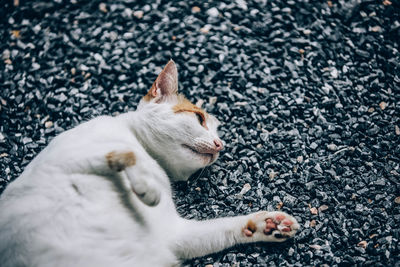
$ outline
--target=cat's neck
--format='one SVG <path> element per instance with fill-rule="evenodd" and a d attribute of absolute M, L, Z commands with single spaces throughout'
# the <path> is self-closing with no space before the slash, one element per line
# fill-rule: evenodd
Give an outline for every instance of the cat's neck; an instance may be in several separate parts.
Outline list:
<path fill-rule="evenodd" d="M 127 123 L 129 128 L 133 134 L 142 146 L 151 157 L 158 162 L 158 163 L 170 178 L 171 180 L 175 180 L 180 181 L 187 180 L 192 173 L 187 173 L 169 168 L 168 164 L 164 162 L 163 157 L 159 157 L 159 150 L 163 149 L 163 145 L 165 145 L 165 141 L 155 138 L 152 134 L 155 128 L 159 127 L 159 123 L 157 121 L 157 117 L 153 115 L 151 110 L 138 110 L 122 114 L 118 117 Z M 171 155 L 172 158 L 175 155 Z"/>
<path fill-rule="evenodd" d="M 132 111 L 127 113 L 126 113 L 119 116 L 120 117 L 126 122 L 128 123 L 128 126 L 131 131 L 136 138 L 145 150 L 154 158 L 154 157 L 151 145 L 150 145 L 152 141 L 150 137 L 149 131 L 151 131 L 152 126 L 152 123 L 147 120 L 145 116 L 138 111 Z"/>

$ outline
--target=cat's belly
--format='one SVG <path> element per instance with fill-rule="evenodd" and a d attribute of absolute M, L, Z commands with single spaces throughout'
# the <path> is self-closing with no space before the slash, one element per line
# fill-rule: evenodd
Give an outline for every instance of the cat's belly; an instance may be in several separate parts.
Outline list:
<path fill-rule="evenodd" d="M 0 261 L 3 266 L 17 266 L 21 265 L 40 266 L 170 266 L 176 263 L 176 259 L 168 247 L 168 242 L 174 231 L 173 218 L 170 219 L 171 224 L 166 223 L 166 214 L 170 217 L 175 215 L 173 204 L 165 201 L 153 208 L 145 207 L 129 190 L 123 189 L 124 185 L 120 188 L 102 176 L 75 174 L 55 177 L 41 177 L 41 181 L 48 181 L 40 186 L 31 185 L 32 177 L 21 177 L 9 186 L 2 196 L 0 203 Z M 159 217 L 159 221 L 154 220 Z"/>

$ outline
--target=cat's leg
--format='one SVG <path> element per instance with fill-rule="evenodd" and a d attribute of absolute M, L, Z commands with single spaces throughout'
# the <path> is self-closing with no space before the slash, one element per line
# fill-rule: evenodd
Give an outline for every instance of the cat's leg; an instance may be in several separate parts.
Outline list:
<path fill-rule="evenodd" d="M 156 181 L 157 180 L 153 172 L 155 168 L 150 167 L 146 169 L 143 164 L 137 164 L 137 157 L 133 151 L 124 149 L 108 150 L 106 148 L 90 149 L 89 152 L 85 151 L 79 151 L 62 162 L 61 167 L 65 169 L 66 172 L 75 173 L 81 173 L 94 174 L 106 177 L 110 179 L 125 179 L 129 181 L 130 188 L 137 196 L 141 201 L 150 206 L 154 206 L 159 203 L 161 193 L 157 186 Z M 149 163 L 151 166 L 152 162 Z"/>
<path fill-rule="evenodd" d="M 160 192 L 157 188 L 157 186 L 153 183 L 151 174 L 140 166 L 136 166 L 136 159 L 135 154 L 131 151 L 114 151 L 107 153 L 105 157 L 107 162 L 108 167 L 112 170 L 116 172 L 121 172 L 125 174 L 130 182 L 131 187 L 132 191 L 136 194 L 141 201 L 150 206 L 154 206 L 158 204 L 160 200 Z"/>
<path fill-rule="evenodd" d="M 237 244 L 259 242 L 281 242 L 286 240 L 295 235 L 296 231 L 299 229 L 299 225 L 293 217 L 283 212 L 274 211 L 272 212 L 263 211 L 243 216 L 231 217 L 215 219 L 203 221 L 195 221 L 185 220 L 179 230 L 177 243 L 177 256 L 183 259 L 187 259 L 202 256 L 220 251 Z"/>

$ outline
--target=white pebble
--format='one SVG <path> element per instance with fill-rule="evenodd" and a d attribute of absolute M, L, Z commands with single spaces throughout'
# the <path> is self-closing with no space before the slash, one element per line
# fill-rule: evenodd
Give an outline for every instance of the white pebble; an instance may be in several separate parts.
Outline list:
<path fill-rule="evenodd" d="M 212 17 L 217 17 L 219 14 L 219 12 L 217 8 L 214 7 L 212 8 L 208 10 L 207 9 L 207 14 Z"/>
<path fill-rule="evenodd" d="M 333 78 L 337 78 L 338 76 L 338 72 L 336 68 L 332 67 L 331 70 L 331 72 L 330 73 Z"/>
<path fill-rule="evenodd" d="M 337 150 L 337 146 L 334 144 L 328 144 L 327 146 L 328 150 L 332 151 L 336 151 Z"/>

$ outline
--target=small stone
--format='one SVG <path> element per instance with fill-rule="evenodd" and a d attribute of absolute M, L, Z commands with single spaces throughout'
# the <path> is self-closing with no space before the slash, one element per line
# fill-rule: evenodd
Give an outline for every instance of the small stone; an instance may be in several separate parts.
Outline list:
<path fill-rule="evenodd" d="M 277 209 L 279 210 L 283 207 L 284 203 L 283 202 L 279 202 L 276 206 Z"/>
<path fill-rule="evenodd" d="M 322 212 L 328 209 L 329 207 L 326 205 L 322 205 L 319 207 L 319 211 Z"/>
<path fill-rule="evenodd" d="M 392 2 L 388 0 L 384 0 L 382 3 L 384 4 L 382 5 L 389 6 L 387 5 L 392 5 Z"/>
<path fill-rule="evenodd" d="M 396 125 L 395 126 L 395 133 L 396 135 L 400 135 L 400 127 Z"/>
<path fill-rule="evenodd" d="M 311 228 L 312 227 L 315 227 L 316 223 L 316 221 L 315 220 L 311 220 L 309 224 Z"/>
<path fill-rule="evenodd" d="M 108 12 L 107 7 L 105 3 L 100 3 L 99 6 L 99 10 L 103 12 L 103 13 L 107 13 Z"/>
<path fill-rule="evenodd" d="M 6 157 L 9 155 L 6 153 L 1 153 L 0 156 L 0 158 Z"/>
<path fill-rule="evenodd" d="M 212 8 L 208 10 L 207 9 L 207 14 L 212 17 L 217 17 L 219 14 L 219 12 L 217 8 L 214 7 Z"/>
<path fill-rule="evenodd" d="M 244 184 L 244 185 L 240 193 L 239 194 L 239 195 L 243 195 L 247 193 L 251 188 L 251 185 L 248 183 Z"/>
<path fill-rule="evenodd" d="M 314 142 L 313 141 L 310 145 L 310 148 L 314 150 L 319 146 Z"/>
<path fill-rule="evenodd" d="M 20 30 L 12 30 L 11 32 L 14 37 L 16 38 L 20 38 L 21 37 L 20 34 Z"/>
<path fill-rule="evenodd" d="M 314 244 L 313 245 L 309 245 L 309 247 L 314 249 L 319 250 L 322 248 L 320 245 Z"/>
<path fill-rule="evenodd" d="M 209 104 L 211 105 L 215 105 L 215 104 L 217 101 L 217 97 L 215 96 L 211 97 L 209 97 Z"/>
<path fill-rule="evenodd" d="M 9 59 L 11 54 L 10 55 L 10 50 L 6 49 L 5 49 L 2 54 L 2 59 L 7 60 L 5 59 Z"/>
<path fill-rule="evenodd" d="M 191 10 L 192 10 L 193 13 L 199 13 L 201 11 L 200 7 L 196 6 L 193 6 Z"/>
<path fill-rule="evenodd" d="M 247 4 L 245 0 L 237 0 L 235 1 L 238 7 L 246 11 L 248 10 L 248 8 Z"/>
<path fill-rule="evenodd" d="M 364 250 L 367 246 L 367 242 L 366 241 L 362 241 L 358 243 L 357 246 L 360 247 L 364 248 Z"/>
<path fill-rule="evenodd" d="M 381 27 L 379 26 L 373 26 L 375 27 L 371 27 L 370 26 L 369 31 L 376 32 L 381 32 Z"/>
<path fill-rule="evenodd" d="M 89 70 L 89 67 L 85 66 L 87 65 L 81 64 L 80 66 L 80 70 L 85 71 L 85 72 Z"/>
<path fill-rule="evenodd" d="M 307 29 L 304 29 L 303 32 L 305 35 L 310 35 L 311 34 L 311 30 Z"/>
<path fill-rule="evenodd" d="M 376 110 L 372 107 L 370 107 L 368 110 L 369 113 L 372 113 Z"/>
<path fill-rule="evenodd" d="M 338 70 L 335 68 L 331 68 L 331 72 L 330 73 L 332 77 L 333 78 L 337 78 L 338 76 Z"/>
<path fill-rule="evenodd" d="M 204 100 L 200 99 L 196 102 L 196 104 L 195 105 L 200 108 L 201 108 L 204 103 Z"/>
<path fill-rule="evenodd" d="M 205 34 L 209 33 L 210 29 L 211 29 L 211 25 L 207 24 L 203 27 L 201 29 L 200 27 L 200 32 Z"/>
<path fill-rule="evenodd" d="M 279 174 L 273 170 L 269 173 L 269 177 L 271 181 L 272 180 Z"/>
<path fill-rule="evenodd" d="M 201 191 L 201 188 L 200 187 L 196 187 L 195 190 L 199 192 Z"/>
<path fill-rule="evenodd" d="M 138 11 L 134 11 L 133 14 L 136 18 L 140 19 L 143 18 L 144 14 L 145 13 L 141 10 L 136 10 Z"/>
<path fill-rule="evenodd" d="M 34 70 L 39 70 L 41 66 L 39 66 L 41 65 L 35 62 L 33 62 L 32 65 L 32 69 L 30 70 L 36 71 Z"/>
<path fill-rule="evenodd" d="M 291 207 L 294 206 L 297 200 L 297 198 L 293 196 L 287 194 L 287 195 L 284 196 L 283 201 L 286 205 L 287 206 Z"/>
<path fill-rule="evenodd" d="M 387 103 L 383 101 L 382 102 L 381 101 L 379 105 L 381 109 L 382 110 L 383 110 L 387 107 Z"/>
<path fill-rule="evenodd" d="M 396 204 L 400 204 L 400 196 L 396 197 L 394 201 Z"/>
<path fill-rule="evenodd" d="M 71 68 L 71 74 L 74 75 L 76 74 L 76 69 L 75 68 Z"/>
<path fill-rule="evenodd" d="M 373 239 L 373 238 L 378 236 L 378 234 L 372 234 L 368 237 L 371 239 Z"/>
<path fill-rule="evenodd" d="M 329 94 L 329 92 L 333 90 L 333 88 L 330 84 L 326 83 L 322 86 L 322 90 L 327 94 Z"/>
<path fill-rule="evenodd" d="M 369 52 L 364 50 L 356 49 L 355 52 L 357 55 L 366 59 L 369 59 L 371 55 L 370 54 Z"/>
<path fill-rule="evenodd" d="M 328 150 L 333 151 L 337 151 L 337 146 L 334 144 L 328 144 L 327 147 Z"/>
<path fill-rule="evenodd" d="M 367 133 L 370 135 L 375 135 L 379 133 L 380 129 L 379 127 L 375 126 L 367 130 Z"/>
<path fill-rule="evenodd" d="M 45 125 L 45 128 L 49 128 L 53 126 L 53 122 L 51 121 L 46 121 L 44 125 Z"/>
<path fill-rule="evenodd" d="M 311 208 L 310 209 L 311 214 L 316 215 L 318 214 L 318 212 L 317 208 L 313 207 Z"/>
<path fill-rule="evenodd" d="M 323 171 L 319 163 L 317 163 L 314 168 L 317 172 L 322 173 L 323 173 Z"/>
<path fill-rule="evenodd" d="M 296 160 L 297 160 L 298 163 L 302 163 L 303 161 L 303 156 L 298 156 Z"/>
<path fill-rule="evenodd" d="M 0 141 L 4 140 L 5 138 L 3 134 L 1 132 L 0 134 Z"/>

